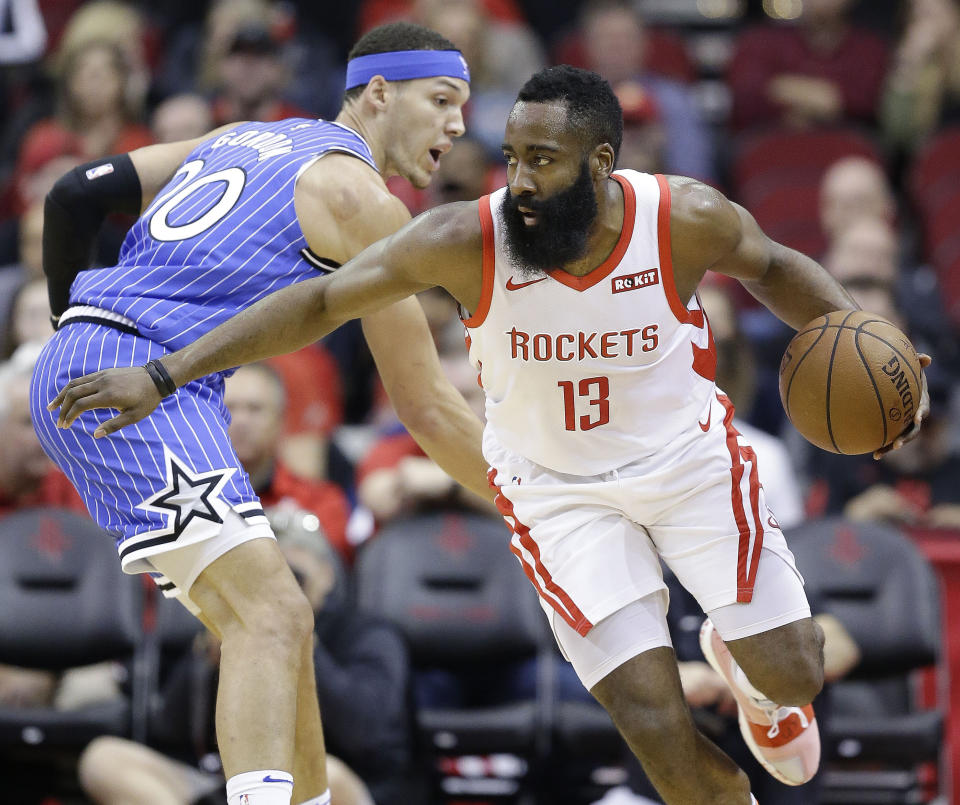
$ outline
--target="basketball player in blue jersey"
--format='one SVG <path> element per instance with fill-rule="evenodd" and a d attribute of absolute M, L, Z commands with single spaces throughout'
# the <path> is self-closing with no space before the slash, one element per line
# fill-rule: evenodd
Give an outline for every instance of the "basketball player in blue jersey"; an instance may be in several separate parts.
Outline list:
<path fill-rule="evenodd" d="M 464 131 L 461 110 L 469 95 L 469 73 L 462 55 L 443 37 L 419 26 L 399 22 L 372 30 L 350 51 L 345 102 L 335 122 L 305 119 L 226 126 L 194 141 L 153 146 L 84 165 L 64 176 L 46 199 L 44 265 L 58 328 L 38 362 L 33 385 L 34 423 L 45 448 L 76 485 L 97 523 L 114 534 L 124 571 L 152 573 L 167 594 L 176 596 L 223 641 L 216 724 L 230 805 L 318 805 L 329 801 L 312 659 L 312 613 L 271 534 L 259 502 L 229 443 L 223 395 L 225 372 L 213 373 L 179 389 L 147 420 L 122 433 L 98 439 L 105 417 L 92 412 L 71 430 L 60 430 L 45 404 L 72 378 L 110 367 L 148 366 L 153 378 L 173 392 L 172 380 L 159 360 L 272 292 L 331 271 L 405 223 L 410 214 L 383 181 L 401 174 L 419 188 L 428 185 L 442 155 Z M 362 326 L 384 383 L 401 419 L 433 458 L 464 486 L 490 498 L 480 446 L 481 423 L 444 377 L 420 305 L 411 298 L 364 319 Z M 115 210 L 140 214 L 124 241 L 117 266 L 86 271 L 89 246 L 104 217 Z"/>
<path fill-rule="evenodd" d="M 830 311 L 857 306 L 816 261 L 768 239 L 749 213 L 709 186 L 687 179 L 614 170 L 623 128 L 620 107 L 609 85 L 594 73 L 564 66 L 540 71 L 522 89 L 507 123 L 504 142 L 508 187 L 479 200 L 435 207 L 331 275 L 277 292 L 162 361 L 165 371 L 158 379 L 141 365 L 75 379 L 52 400 L 62 428 L 87 430 L 87 412 L 107 407 L 120 411 L 98 427 L 109 439 L 175 398 L 169 392 L 215 371 L 308 344 L 351 316 L 364 315 L 433 285 L 445 287 L 466 312 L 470 354 L 487 396 L 484 448 L 499 508 L 514 533 L 510 546 L 538 592 L 558 643 L 585 686 L 602 703 L 668 805 L 755 803 L 746 774 L 696 730 L 684 698 L 665 620 L 667 602 L 659 562 L 666 561 L 707 614 L 700 644 L 738 703 L 744 740 L 766 770 L 782 782 L 799 786 L 815 774 L 821 754 L 816 720 L 809 705 L 823 683 L 823 632 L 811 617 L 800 577 L 776 519 L 766 506 L 755 453 L 733 426 L 733 407 L 714 382 L 716 350 L 695 290 L 708 269 L 738 279 L 775 314 L 796 328 Z M 925 388 L 915 419 L 893 447 L 915 436 L 930 404 Z"/>

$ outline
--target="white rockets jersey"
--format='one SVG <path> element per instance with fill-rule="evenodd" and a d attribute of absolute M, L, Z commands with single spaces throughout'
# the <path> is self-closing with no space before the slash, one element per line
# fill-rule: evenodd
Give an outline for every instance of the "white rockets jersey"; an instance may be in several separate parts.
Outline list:
<path fill-rule="evenodd" d="M 623 188 L 625 206 L 622 233 L 609 258 L 583 278 L 555 269 L 535 278 L 517 272 L 504 247 L 500 208 L 506 187 L 479 200 L 483 241 L 483 283 L 479 308 L 465 321 L 470 359 L 478 371 L 486 396 L 485 446 L 492 440 L 514 453 L 557 472 L 584 475 L 604 473 L 659 451 L 698 421 L 713 397 L 716 358 L 712 335 L 696 295 L 685 305 L 679 299 L 673 276 L 670 247 L 670 191 L 666 178 L 623 169 L 613 175 Z"/>

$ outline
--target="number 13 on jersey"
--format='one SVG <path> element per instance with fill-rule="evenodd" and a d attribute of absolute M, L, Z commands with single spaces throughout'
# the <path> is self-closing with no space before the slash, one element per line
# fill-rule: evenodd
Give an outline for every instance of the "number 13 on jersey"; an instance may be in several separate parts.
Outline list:
<path fill-rule="evenodd" d="M 558 381 L 558 387 L 562 390 L 564 409 L 565 430 L 570 431 L 580 430 L 586 431 L 610 422 L 609 391 L 609 378 L 604 376 L 581 379 L 575 387 L 574 381 Z M 584 412 L 577 416 L 578 409 Z"/>

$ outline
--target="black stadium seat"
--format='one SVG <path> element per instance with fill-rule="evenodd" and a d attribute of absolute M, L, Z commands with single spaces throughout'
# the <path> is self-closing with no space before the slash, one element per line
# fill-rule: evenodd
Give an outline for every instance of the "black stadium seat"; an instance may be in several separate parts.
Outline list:
<path fill-rule="evenodd" d="M 832 749 L 827 768 L 825 803 L 852 805 L 883 802 L 893 805 L 927 801 L 920 766 L 938 762 L 943 728 L 943 714 L 939 710 L 916 707 L 912 673 L 935 665 L 941 656 L 941 603 L 937 579 L 926 559 L 907 537 L 890 525 L 856 523 L 839 518 L 811 522 L 789 532 L 788 539 L 808 587 L 813 589 L 827 612 L 837 617 L 858 643 L 862 655 L 860 663 L 847 678 L 833 685 L 833 714 L 826 731 L 826 745 Z"/>
<path fill-rule="evenodd" d="M 0 543 L 4 560 L 0 563 L 0 663 L 57 672 L 105 661 L 116 661 L 129 670 L 135 666 L 139 642 L 142 589 L 140 579 L 122 574 L 112 538 L 85 516 L 71 511 L 38 508 L 26 510 L 0 518 Z M 56 764 L 53 759 L 79 752 L 91 738 L 103 734 L 130 736 L 135 734 L 131 696 L 126 695 L 73 710 L 58 710 L 51 706 L 24 708 L 0 707 L 0 757 L 21 769 L 25 761 Z"/>

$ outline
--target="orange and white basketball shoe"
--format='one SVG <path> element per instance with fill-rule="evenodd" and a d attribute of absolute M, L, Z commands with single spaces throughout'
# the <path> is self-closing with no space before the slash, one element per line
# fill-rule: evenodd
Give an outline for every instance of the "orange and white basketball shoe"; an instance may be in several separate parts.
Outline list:
<path fill-rule="evenodd" d="M 707 661 L 726 681 L 738 704 L 738 720 L 744 740 L 754 756 L 773 777 L 785 784 L 795 786 L 809 781 L 817 771 L 820 758 L 820 741 L 818 728 L 812 707 L 783 707 L 767 699 L 758 698 L 745 690 L 737 680 L 742 672 L 708 617 L 703 623 L 700 633 L 700 644 Z"/>

